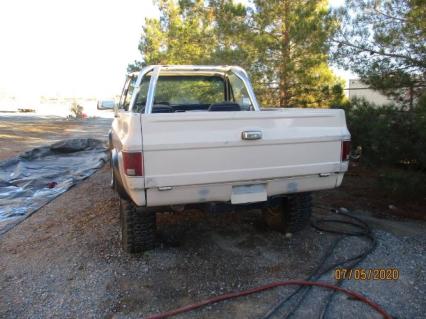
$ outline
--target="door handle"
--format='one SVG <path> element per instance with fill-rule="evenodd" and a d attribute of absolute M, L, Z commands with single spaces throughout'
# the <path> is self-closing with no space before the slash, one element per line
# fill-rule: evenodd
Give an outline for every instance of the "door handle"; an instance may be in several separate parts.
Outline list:
<path fill-rule="evenodd" d="M 257 140 L 262 139 L 262 132 L 260 131 L 243 131 L 241 134 L 241 138 L 244 140 Z"/>

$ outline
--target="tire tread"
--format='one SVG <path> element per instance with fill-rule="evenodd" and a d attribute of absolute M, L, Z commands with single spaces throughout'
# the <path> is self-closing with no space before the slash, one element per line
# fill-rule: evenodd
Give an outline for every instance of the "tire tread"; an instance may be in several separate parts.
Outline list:
<path fill-rule="evenodd" d="M 124 199 L 120 199 L 120 204 L 121 236 L 123 249 L 129 253 L 140 253 L 154 248 L 156 241 L 156 215 L 154 211 L 150 211 L 143 207 L 138 207 L 131 201 Z"/>
<path fill-rule="evenodd" d="M 311 193 L 301 193 L 297 194 L 294 194 L 278 199 L 273 200 L 270 206 L 264 209 L 263 212 L 266 224 L 273 229 L 285 233 L 295 233 L 304 229 L 309 223 L 312 212 L 312 198 Z"/>

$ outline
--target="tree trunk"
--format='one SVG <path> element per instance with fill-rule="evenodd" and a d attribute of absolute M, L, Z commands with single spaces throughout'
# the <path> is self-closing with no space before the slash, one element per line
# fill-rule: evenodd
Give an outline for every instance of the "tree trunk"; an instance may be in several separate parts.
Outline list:
<path fill-rule="evenodd" d="M 289 39 L 289 0 L 284 0 L 284 12 L 282 24 L 282 34 L 283 38 L 282 47 L 282 60 L 280 72 L 279 91 L 280 107 L 289 107 L 289 78 L 288 65 L 290 61 L 290 54 L 289 50 L 290 46 Z"/>

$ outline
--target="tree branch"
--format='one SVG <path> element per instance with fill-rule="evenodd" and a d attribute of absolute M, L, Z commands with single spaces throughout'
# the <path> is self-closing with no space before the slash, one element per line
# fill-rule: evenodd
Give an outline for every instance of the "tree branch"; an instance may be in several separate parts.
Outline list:
<path fill-rule="evenodd" d="M 360 46 L 354 44 L 347 41 L 340 41 L 335 39 L 331 39 L 331 43 L 332 42 L 347 46 L 354 48 L 362 52 L 367 52 L 393 58 L 399 59 L 403 59 L 407 61 L 409 61 L 414 65 L 426 68 L 426 62 L 420 61 L 404 55 L 391 53 L 381 52 L 373 49 Z"/>
<path fill-rule="evenodd" d="M 385 16 L 387 18 L 392 19 L 403 22 L 408 22 L 408 20 L 406 19 L 401 18 L 389 15 L 381 11 L 376 7 L 372 10 L 379 14 Z"/>

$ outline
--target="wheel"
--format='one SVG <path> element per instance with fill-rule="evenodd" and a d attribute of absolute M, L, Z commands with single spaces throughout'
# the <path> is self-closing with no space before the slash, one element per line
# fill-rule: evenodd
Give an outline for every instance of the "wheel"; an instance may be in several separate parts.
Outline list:
<path fill-rule="evenodd" d="M 145 208 L 136 206 L 132 201 L 120 198 L 120 212 L 121 234 L 121 240 L 123 249 L 129 253 L 140 253 L 154 248 L 156 240 L 156 215 L 154 211 L 148 210 Z"/>
<path fill-rule="evenodd" d="M 298 194 L 290 195 L 284 197 L 273 199 L 268 207 L 263 209 L 263 214 L 266 224 L 272 229 L 285 233 L 294 233 L 300 231 L 308 225 L 312 212 L 312 197 L 310 193 L 302 193 Z"/>

